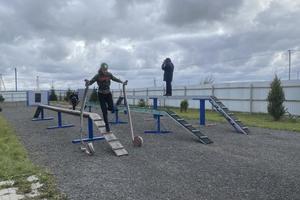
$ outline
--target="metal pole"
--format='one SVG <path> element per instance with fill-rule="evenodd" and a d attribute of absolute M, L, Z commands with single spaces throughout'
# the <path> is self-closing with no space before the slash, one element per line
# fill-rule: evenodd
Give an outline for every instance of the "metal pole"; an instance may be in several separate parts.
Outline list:
<path fill-rule="evenodd" d="M 17 92 L 17 68 L 15 68 L 15 89 Z"/>
<path fill-rule="evenodd" d="M 290 81 L 291 67 L 291 50 L 288 50 L 289 58 L 289 79 Z"/>

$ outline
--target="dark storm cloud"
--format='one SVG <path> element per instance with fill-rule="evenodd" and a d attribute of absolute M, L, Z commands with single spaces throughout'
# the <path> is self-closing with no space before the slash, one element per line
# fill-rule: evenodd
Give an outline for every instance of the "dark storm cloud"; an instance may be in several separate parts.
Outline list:
<path fill-rule="evenodd" d="M 14 0 L 10 1 L 0 1 L 0 73 L 7 77 L 12 75 L 14 67 L 18 68 L 21 80 L 35 83 L 35 78 L 39 75 L 44 84 L 49 83 L 54 80 L 58 87 L 65 88 L 66 85 L 81 87 L 83 78 L 89 78 L 96 73 L 101 62 L 107 62 L 112 72 L 119 77 L 130 80 L 130 87 L 136 86 L 143 87 L 152 85 L 154 77 L 158 83 L 162 83 L 161 63 L 165 57 L 171 57 L 175 65 L 174 79 L 176 84 L 197 83 L 204 77 L 212 74 L 217 82 L 235 80 L 269 79 L 277 71 L 286 75 L 287 58 L 286 53 L 288 49 L 299 49 L 300 22 L 299 5 L 296 1 L 283 0 L 263 1 L 256 0 L 250 1 L 241 1 L 237 0 L 219 1 L 189 0 L 185 1 L 175 0 L 155 0 L 151 1 L 127 0 L 118 1 L 114 0 L 107 1 L 93 0 L 86 1 L 76 0 L 55 0 L 51 1 L 29 0 Z M 296 65 L 299 60 L 298 54 L 293 52 L 294 71 L 299 70 Z M 63 83 L 68 80 L 68 84 Z"/>

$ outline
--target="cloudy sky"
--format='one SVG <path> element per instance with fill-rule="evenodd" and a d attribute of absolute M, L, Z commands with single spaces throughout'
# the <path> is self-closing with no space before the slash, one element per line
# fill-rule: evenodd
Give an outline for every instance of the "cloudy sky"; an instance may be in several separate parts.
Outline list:
<path fill-rule="evenodd" d="M 48 1 L 36 0 L 0 0 L 0 73 L 7 89 L 14 89 L 14 69 L 18 68 L 18 89 L 35 89 L 38 75 L 40 88 L 49 89 L 53 83 L 56 89 L 65 89 L 69 87 L 75 89 L 82 87 L 84 78 L 91 78 L 97 71 L 101 62 L 107 62 L 112 73 L 123 80 L 128 79 L 130 88 L 139 87 L 152 87 L 155 82 L 157 86 L 163 85 L 161 63 L 167 57 L 171 58 L 175 66 L 173 85 L 201 84 L 206 77 L 213 77 L 215 82 L 271 80 L 276 72 L 281 79 L 288 79 L 288 49 L 293 50 L 291 55 L 292 61 L 291 79 L 296 79 L 300 71 L 300 43 L 300 0 L 229 0 L 217 1 L 195 0 L 55 0 Z M 117 83 L 112 86 L 117 88 Z"/>

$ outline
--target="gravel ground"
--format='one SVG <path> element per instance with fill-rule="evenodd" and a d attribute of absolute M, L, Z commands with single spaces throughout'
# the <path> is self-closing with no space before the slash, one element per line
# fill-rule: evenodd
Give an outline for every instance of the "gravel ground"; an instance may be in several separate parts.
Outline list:
<path fill-rule="evenodd" d="M 35 122 L 31 121 L 35 107 L 15 106 L 5 106 L 1 114 L 12 124 L 34 163 L 47 168 L 53 173 L 57 180 L 58 188 L 71 199 L 103 199 L 107 200 L 114 199 L 128 200 L 133 199 L 176 199 L 199 200 L 204 199 L 221 200 L 228 199 L 232 200 L 249 199 L 257 200 L 276 199 L 289 199 L 293 200 L 300 199 L 300 133 L 273 130 L 250 127 L 251 134 L 247 136 L 235 133 L 233 128 L 227 124 L 221 124 L 200 128 L 215 142 L 210 145 L 204 145 L 198 142 L 195 137 L 187 132 L 167 117 L 162 119 L 163 128 L 174 132 L 162 135 L 144 134 L 143 130 L 155 130 L 154 121 L 149 114 L 133 113 L 133 117 L 135 133 L 141 135 L 144 139 L 144 146 L 140 148 L 135 148 L 131 145 L 129 128 L 127 124 L 116 125 L 112 126 L 112 130 L 129 152 L 129 156 L 116 157 L 105 141 L 93 142 L 96 152 L 95 156 L 87 156 L 79 150 L 79 145 L 72 144 L 71 140 L 79 137 L 79 117 L 63 115 L 64 123 L 74 123 L 76 127 L 51 130 L 47 130 L 46 127 L 57 124 L 56 120 Z M 58 116 L 53 111 L 46 111 L 46 116 Z M 127 119 L 125 115 L 119 114 L 123 121 Z M 197 124 L 197 121 L 191 121 L 192 124 Z"/>

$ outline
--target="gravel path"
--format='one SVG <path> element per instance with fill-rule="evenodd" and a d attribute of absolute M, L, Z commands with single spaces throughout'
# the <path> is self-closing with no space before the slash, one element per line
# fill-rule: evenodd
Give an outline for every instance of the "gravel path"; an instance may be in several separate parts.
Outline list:
<path fill-rule="evenodd" d="M 59 189 L 68 195 L 69 199 L 81 200 L 86 199 L 96 200 L 101 199 L 109 200 L 114 199 L 126 200 L 137 199 L 145 200 L 162 199 L 199 200 L 203 199 L 220 200 L 228 199 L 232 200 L 249 199 L 258 200 L 275 199 L 288 199 L 293 200 L 300 199 L 300 133 L 273 130 L 250 127 L 251 134 L 247 136 L 235 133 L 232 127 L 226 124 L 221 124 L 200 128 L 215 142 L 210 145 L 204 145 L 198 142 L 194 137 L 168 118 L 163 118 L 162 125 L 166 129 L 174 132 L 162 135 L 143 134 L 144 130 L 155 130 L 154 121 L 149 114 L 133 113 L 133 117 L 135 132 L 141 135 L 144 139 L 144 146 L 140 148 L 135 148 L 131 145 L 129 128 L 126 124 L 112 126 L 112 130 L 129 152 L 129 156 L 116 157 L 105 141 L 93 142 L 96 152 L 95 156 L 87 156 L 79 150 L 79 145 L 72 144 L 71 140 L 79 137 L 79 117 L 63 115 L 64 122 L 76 124 L 76 127 L 61 129 L 47 130 L 46 127 L 57 124 L 56 120 L 35 122 L 30 121 L 36 108 L 21 106 L 6 106 L 1 114 L 12 124 L 34 163 L 49 169 L 56 177 Z M 53 111 L 45 111 L 46 116 L 58 116 Z M 120 114 L 121 119 L 126 120 L 126 115 Z M 198 121 L 191 121 L 193 125 Z"/>

